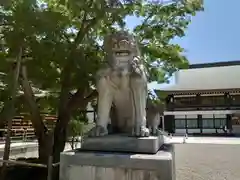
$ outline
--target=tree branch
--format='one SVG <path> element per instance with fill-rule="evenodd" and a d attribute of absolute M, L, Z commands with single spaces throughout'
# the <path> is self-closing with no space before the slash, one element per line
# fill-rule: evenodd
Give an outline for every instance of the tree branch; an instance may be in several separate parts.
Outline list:
<path fill-rule="evenodd" d="M 62 75 L 62 85 L 60 97 L 60 104 L 59 111 L 60 111 L 68 106 L 64 105 L 67 105 L 69 101 L 69 88 L 71 80 L 70 79 L 70 70 L 72 65 L 73 64 L 68 61 L 63 70 Z M 86 34 L 98 21 L 103 15 L 104 17 L 104 13 L 103 11 L 102 16 L 95 17 L 86 27 L 85 25 L 86 21 L 87 13 L 84 14 L 84 17 L 82 26 L 77 35 L 74 41 L 74 43 L 71 49 L 70 55 L 69 57 L 70 61 L 73 61 L 74 59 L 73 55 L 78 44 L 81 43 L 81 42 Z"/>
<path fill-rule="evenodd" d="M 89 102 L 95 99 L 98 95 L 98 94 L 97 90 L 93 90 L 85 99 L 85 101 Z"/>
<path fill-rule="evenodd" d="M 71 78 L 70 74 L 73 60 L 74 60 L 74 54 L 78 44 L 83 40 L 88 31 L 98 23 L 104 16 L 106 12 L 107 11 L 102 10 L 97 16 L 90 20 L 90 21 L 86 26 L 87 20 L 87 12 L 85 12 L 81 28 L 80 29 L 78 32 L 73 44 L 70 54 L 68 58 L 69 60 L 63 69 L 62 75 L 61 80 L 62 78 L 62 84 L 60 97 L 60 101 L 59 112 L 62 111 L 66 110 L 66 108 L 71 107 L 67 105 L 70 104 L 76 104 L 74 103 L 69 101 L 70 96 L 69 95 Z M 78 100 L 82 100 L 81 98 Z M 117 14 L 117 12 L 114 13 Z M 80 93 L 79 96 L 80 98 Z"/>
<path fill-rule="evenodd" d="M 72 101 L 77 98 L 82 97 L 80 96 L 84 97 L 84 92 L 85 92 L 84 88 L 79 88 L 76 93 L 73 94 L 70 100 L 71 101 Z"/>
<path fill-rule="evenodd" d="M 81 27 L 77 34 L 77 35 L 74 41 L 74 48 L 72 49 L 75 49 L 77 45 L 77 44 L 81 43 L 81 42 L 83 39 L 86 33 L 102 19 L 107 11 L 110 9 L 112 10 L 112 9 L 114 10 L 114 8 L 107 8 L 104 10 L 105 9 L 101 9 L 101 13 L 100 13 L 95 17 L 89 20 L 87 20 L 87 15 L 88 15 L 86 11 L 85 10 L 84 15 Z M 109 12 L 113 14 L 112 16 L 114 16 L 118 14 L 118 11 L 113 12 Z M 92 0 L 89 6 L 90 7 L 92 6 L 93 2 Z M 88 21 L 89 23 L 86 26 L 86 24 Z"/>
<path fill-rule="evenodd" d="M 77 46 L 83 39 L 87 31 L 87 30 L 89 27 L 87 28 L 85 25 L 86 22 L 87 24 L 87 17 L 88 13 L 85 11 L 83 16 L 83 20 L 82 21 L 80 30 L 78 32 L 73 44 L 73 48 L 71 49 L 75 49 Z M 89 3 L 88 7 L 91 7 L 93 3 L 93 0 Z"/>
<path fill-rule="evenodd" d="M 86 34 L 92 27 L 96 25 L 96 24 L 104 15 L 104 13 L 101 14 L 101 15 L 90 20 L 90 23 L 87 25 L 85 26 L 85 23 L 88 21 L 86 20 L 84 21 L 83 28 L 84 26 L 86 27 L 81 29 L 80 29 L 74 41 L 74 48 L 72 49 L 76 50 L 75 49 L 80 42 L 81 44 L 81 42 Z"/>
<path fill-rule="evenodd" d="M 33 94 L 32 88 L 27 77 L 27 71 L 25 65 L 23 65 L 21 69 L 21 84 L 24 92 L 24 96 L 27 103 L 30 108 L 31 113 L 32 117 L 31 120 L 34 128 L 36 132 L 38 138 L 40 138 L 44 136 L 47 131 L 47 129 L 42 120 L 42 118 L 40 112 L 40 111 L 34 97 L 34 92 Z"/>
<path fill-rule="evenodd" d="M 78 43 L 78 42 L 82 40 L 83 36 L 82 33 L 83 35 L 83 30 L 86 22 L 87 14 L 88 13 L 84 12 L 83 18 L 80 30 L 78 32 L 76 37 L 74 41 L 74 45 L 75 49 L 76 47 Z"/>
<path fill-rule="evenodd" d="M 80 107 L 81 108 L 86 106 L 86 104 L 96 98 L 98 94 L 96 90 L 94 90 L 86 96 L 85 97 L 82 90 L 80 90 L 76 92 L 72 98 L 71 101 L 69 101 L 68 107 L 72 110 L 74 110 Z"/>

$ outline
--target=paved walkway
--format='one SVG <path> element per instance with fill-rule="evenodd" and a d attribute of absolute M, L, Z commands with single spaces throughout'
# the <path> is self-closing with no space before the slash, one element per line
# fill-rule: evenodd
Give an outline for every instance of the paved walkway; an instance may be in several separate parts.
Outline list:
<path fill-rule="evenodd" d="M 37 146 L 38 145 L 37 141 L 34 141 L 30 142 L 17 142 L 11 143 L 11 148 L 15 148 L 20 147 L 29 146 L 33 145 L 31 146 Z M 3 149 L 4 149 L 5 144 L 0 144 L 0 150 Z"/>
<path fill-rule="evenodd" d="M 177 180 L 240 180 L 240 170 L 239 172 L 240 162 L 239 158 L 240 146 L 237 145 L 240 144 L 240 138 L 226 137 L 189 137 L 186 139 L 182 136 L 174 137 L 170 138 L 166 138 L 166 142 L 176 144 L 175 146 L 176 170 Z M 35 151 L 33 152 L 29 152 L 21 153 L 10 158 L 14 159 L 20 157 L 37 157 L 38 153 Z M 13 143 L 11 147 L 25 147 L 31 145 L 37 146 L 37 142 L 19 142 L 17 143 Z M 69 142 L 68 144 L 67 142 L 65 150 L 70 150 Z M 5 145 L 0 145 L 0 151 L 4 146 Z"/>
<path fill-rule="evenodd" d="M 240 136 L 239 138 L 233 137 L 190 137 L 186 138 L 182 136 L 175 136 L 171 138 L 167 137 L 165 139 L 166 143 L 183 144 L 183 143 L 194 144 L 240 144 Z M 30 142 L 15 142 L 11 144 L 11 148 L 26 147 L 32 146 L 36 146 L 38 145 L 37 141 L 32 141 Z M 66 143 L 66 150 L 70 149 L 69 143 Z M 4 144 L 0 144 L 0 150 L 4 149 Z M 79 147 L 79 146 L 80 145 L 76 146 Z"/>
<path fill-rule="evenodd" d="M 11 144 L 11 148 L 10 157 L 11 159 L 15 159 L 21 157 L 29 158 L 30 157 L 38 157 L 38 145 L 37 141 L 33 141 L 31 142 L 15 142 Z M 4 148 L 4 144 L 0 144 L 0 156 L 3 156 Z M 72 149 L 70 145 L 70 143 L 66 143 L 64 152 Z M 74 148 L 78 148 L 80 147 L 80 143 L 79 143 L 75 145 L 76 147 Z M 12 151 L 15 151 L 13 154 Z"/>
<path fill-rule="evenodd" d="M 240 169 L 239 171 L 240 163 L 239 153 L 240 151 L 240 146 L 235 144 L 216 144 L 215 138 L 209 138 L 208 137 L 209 141 L 213 139 L 214 143 L 201 143 L 195 144 L 191 143 L 181 144 L 175 144 L 175 149 L 176 171 L 176 180 L 240 180 Z M 234 141 L 228 140 L 231 142 L 239 142 L 238 138 L 233 140 Z M 228 141 L 223 139 L 220 143 Z"/>
<path fill-rule="evenodd" d="M 182 136 L 181 137 L 179 136 L 180 137 L 165 138 L 165 141 L 168 143 L 180 144 L 184 143 L 193 144 L 240 144 L 240 138 L 232 137 L 190 137 L 186 138 Z"/>

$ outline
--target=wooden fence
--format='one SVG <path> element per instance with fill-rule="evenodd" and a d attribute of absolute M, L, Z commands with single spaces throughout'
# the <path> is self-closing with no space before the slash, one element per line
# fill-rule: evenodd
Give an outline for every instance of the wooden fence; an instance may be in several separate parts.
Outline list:
<path fill-rule="evenodd" d="M 22 114 L 19 116 L 15 116 L 13 120 L 12 121 L 11 138 L 18 138 L 16 139 L 23 138 L 31 138 L 35 137 L 35 132 L 29 115 L 27 114 Z M 54 128 L 57 117 L 53 115 L 50 115 L 42 114 L 43 120 L 47 128 L 50 129 Z M 4 139 L 5 136 L 7 131 L 7 125 L 6 123 L 4 127 L 0 129 L 0 138 Z"/>
<path fill-rule="evenodd" d="M 29 138 L 34 138 L 35 136 L 35 132 L 32 124 L 30 115 L 28 114 L 23 113 L 18 116 L 15 116 L 13 120 L 12 121 L 11 137 L 12 139 Z M 42 114 L 43 119 L 44 123 L 49 130 L 51 130 L 55 127 L 56 119 L 57 121 L 57 117 L 56 115 Z M 88 110 L 86 111 L 82 111 L 79 113 L 93 114 L 90 116 L 94 119 L 89 120 L 95 122 L 96 120 L 96 112 L 92 110 Z M 0 138 L 3 140 L 7 132 L 7 124 L 2 128 L 0 128 Z"/>

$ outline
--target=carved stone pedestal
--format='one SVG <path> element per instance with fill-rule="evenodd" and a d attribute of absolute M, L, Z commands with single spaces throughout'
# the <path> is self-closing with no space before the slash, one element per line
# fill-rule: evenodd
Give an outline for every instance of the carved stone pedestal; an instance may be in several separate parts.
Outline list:
<path fill-rule="evenodd" d="M 175 170 L 174 145 L 163 145 L 159 151 L 155 154 L 151 154 L 119 152 L 111 152 L 78 150 L 71 151 L 65 152 L 61 154 L 60 167 L 60 180 L 175 180 Z"/>

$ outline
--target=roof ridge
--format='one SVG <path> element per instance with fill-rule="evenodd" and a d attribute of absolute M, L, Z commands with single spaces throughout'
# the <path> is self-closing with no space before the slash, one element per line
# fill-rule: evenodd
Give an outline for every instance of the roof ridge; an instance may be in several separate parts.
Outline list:
<path fill-rule="evenodd" d="M 218 62 L 202 63 L 190 64 L 188 69 L 192 69 L 203 68 L 216 67 L 231 66 L 235 66 L 240 65 L 240 60 L 235 60 L 233 61 L 224 61 Z"/>

